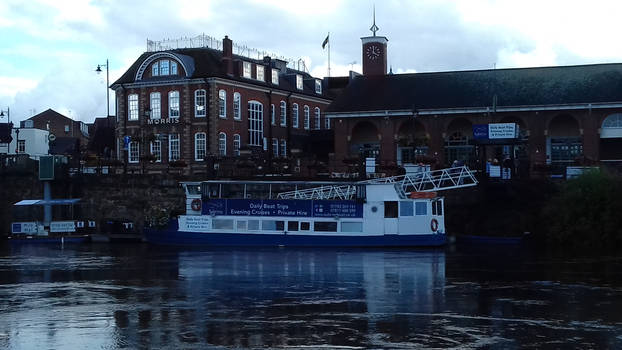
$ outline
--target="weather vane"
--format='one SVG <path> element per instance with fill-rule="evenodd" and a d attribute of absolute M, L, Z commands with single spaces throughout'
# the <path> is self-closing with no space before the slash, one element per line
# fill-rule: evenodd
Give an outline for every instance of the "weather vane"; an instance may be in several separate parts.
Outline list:
<path fill-rule="evenodd" d="M 374 4 L 373 11 L 373 24 L 369 30 L 373 32 L 373 36 L 376 36 L 376 32 L 380 29 L 379 28 L 375 23 L 375 6 Z"/>

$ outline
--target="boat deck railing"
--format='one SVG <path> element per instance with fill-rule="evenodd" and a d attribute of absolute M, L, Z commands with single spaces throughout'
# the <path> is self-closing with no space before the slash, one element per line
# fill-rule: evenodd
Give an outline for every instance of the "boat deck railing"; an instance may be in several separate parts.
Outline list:
<path fill-rule="evenodd" d="M 398 193 L 401 198 L 408 198 L 412 192 L 434 192 L 453 189 L 463 188 L 477 185 L 478 182 L 473 171 L 466 166 L 449 168 L 417 173 L 382 178 L 372 179 L 349 184 L 343 184 L 325 185 L 317 187 L 279 193 L 277 198 L 282 199 L 336 199 L 349 200 L 355 197 L 358 186 L 368 184 L 394 184 Z"/>

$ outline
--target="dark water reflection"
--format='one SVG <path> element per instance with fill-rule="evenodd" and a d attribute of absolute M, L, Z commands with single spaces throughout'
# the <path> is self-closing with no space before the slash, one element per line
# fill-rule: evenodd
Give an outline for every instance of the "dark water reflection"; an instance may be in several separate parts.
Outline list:
<path fill-rule="evenodd" d="M 486 250 L 305 250 L 283 249 L 240 250 L 175 250 L 145 245 L 85 245 L 81 246 L 38 246 L 4 247 L 0 254 L 0 349 L 233 348 L 476 348 L 499 349 L 537 348 L 583 349 L 622 348 L 622 259 L 607 257 L 580 259 L 555 258 L 530 254 L 518 249 L 499 247 Z"/>

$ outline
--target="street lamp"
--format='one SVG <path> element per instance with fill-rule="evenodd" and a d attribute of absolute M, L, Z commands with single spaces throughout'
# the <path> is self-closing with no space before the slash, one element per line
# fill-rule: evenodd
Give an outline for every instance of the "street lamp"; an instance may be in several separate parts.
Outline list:
<path fill-rule="evenodd" d="M 7 123 L 10 123 L 10 110 L 8 106 L 6 110 L 7 111 L 3 110 L 0 110 L 0 117 L 4 117 L 5 116 L 5 112 L 6 112 L 7 119 L 8 119 Z"/>
<path fill-rule="evenodd" d="M 101 67 L 106 67 L 106 96 L 107 106 L 106 104 L 107 110 L 107 119 L 110 115 L 109 110 L 109 63 L 107 58 L 106 60 L 106 64 L 101 64 L 97 65 L 96 71 L 99 75 L 102 71 Z"/>

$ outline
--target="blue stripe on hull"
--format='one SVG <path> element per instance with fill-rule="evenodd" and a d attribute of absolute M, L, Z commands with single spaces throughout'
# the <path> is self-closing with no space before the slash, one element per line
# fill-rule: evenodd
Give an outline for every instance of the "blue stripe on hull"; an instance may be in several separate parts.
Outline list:
<path fill-rule="evenodd" d="M 446 242 L 446 236 L 441 234 L 397 235 L 367 236 L 335 236 L 276 234 L 248 234 L 226 233 L 208 233 L 182 232 L 176 231 L 176 223 L 163 230 L 156 230 L 146 229 L 145 234 L 146 240 L 151 243 L 165 245 L 198 245 L 221 246 L 262 246 L 331 247 L 395 247 L 418 246 L 443 246 Z"/>
<path fill-rule="evenodd" d="M 82 236 L 66 237 L 61 241 L 61 237 L 36 237 L 30 238 L 24 237 L 12 236 L 7 240 L 12 244 L 58 244 L 65 243 L 63 244 L 85 243 L 89 241 L 90 237 L 86 236 Z"/>

